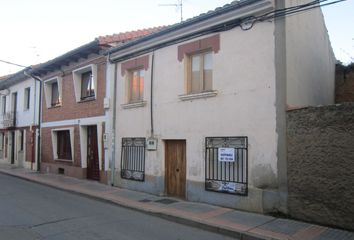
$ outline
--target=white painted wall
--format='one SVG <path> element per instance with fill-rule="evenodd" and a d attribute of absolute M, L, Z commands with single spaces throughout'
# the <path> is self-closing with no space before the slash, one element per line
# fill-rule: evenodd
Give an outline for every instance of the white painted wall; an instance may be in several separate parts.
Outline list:
<path fill-rule="evenodd" d="M 287 103 L 289 107 L 299 107 L 312 105 L 325 105 L 334 103 L 335 85 L 334 87 L 335 67 L 335 59 L 322 13 L 320 8 L 316 8 L 311 10 L 286 17 L 286 35 L 287 89 Z M 286 0 L 286 7 L 289 7 L 309 2 L 311 0 Z"/>
<path fill-rule="evenodd" d="M 249 31 L 243 31 L 239 28 L 220 33 L 220 43 L 221 49 L 218 53 L 213 55 L 213 89 L 219 92 L 215 97 L 206 98 L 189 101 L 181 101 L 179 95 L 184 94 L 184 63 L 177 60 L 177 44 L 155 51 L 154 86 L 154 118 L 155 134 L 158 139 L 158 150 L 154 152 L 146 151 L 145 175 L 164 176 L 164 149 L 163 140 L 174 139 L 186 139 L 187 169 L 187 180 L 197 182 L 204 183 L 204 165 L 205 137 L 234 136 L 249 136 L 249 186 L 252 190 L 263 184 L 270 186 L 276 184 L 277 165 L 276 126 L 275 89 L 274 42 L 274 24 L 270 22 L 258 23 Z M 121 67 L 118 63 L 117 80 L 117 128 L 116 132 L 117 136 L 115 162 L 117 170 L 120 171 L 121 137 L 150 137 L 150 97 L 151 53 L 149 67 L 145 75 L 144 98 L 147 106 L 129 109 L 123 109 L 121 105 L 125 103 L 126 97 L 124 79 L 121 75 Z M 269 168 L 269 172 L 258 171 Z M 223 198 L 226 196 L 222 194 L 218 196 Z"/>
<path fill-rule="evenodd" d="M 38 123 L 39 96 L 39 82 L 33 79 L 29 78 L 28 79 L 12 86 L 8 88 L 10 93 L 6 97 L 6 113 L 11 111 L 12 102 L 11 104 L 12 98 L 12 93 L 17 92 L 17 127 L 21 127 L 33 125 L 37 125 Z M 25 99 L 24 101 L 25 93 L 25 88 L 31 87 L 30 94 L 30 109 L 26 110 L 24 109 Z M 2 106 L 2 97 L 0 97 L 0 106 Z M 2 122 L 0 122 L 0 128 L 4 128 Z"/>
<path fill-rule="evenodd" d="M 17 104 L 16 127 L 28 127 L 32 125 L 38 125 L 39 97 L 40 83 L 31 78 L 25 80 L 9 87 L 9 93 L 6 97 L 6 112 L 11 112 L 13 103 L 12 102 L 12 94 L 16 92 L 17 94 Z M 16 130 L 15 135 L 16 140 L 15 147 L 15 165 L 27 168 L 35 169 L 37 165 L 36 162 L 32 163 L 26 161 L 26 135 L 30 134 L 28 128 L 24 132 L 24 149 L 20 152 L 20 136 L 20 130 Z M 9 135 L 8 139 L 7 154 L 7 159 L 4 159 L 4 152 L 2 151 L 0 162 L 10 163 L 11 151 L 11 138 Z M 25 103 L 25 89 L 29 87 L 30 89 L 30 109 L 24 109 Z M 0 95 L 0 106 L 2 106 L 3 99 Z M 0 121 L 0 129 L 4 128 L 2 121 Z M 37 161 L 37 151 L 35 154 L 35 161 Z M 2 119 L 2 110 L 1 108 L 0 118 Z M 37 141 L 37 137 L 33 140 Z M 6 132 L 9 134 L 11 132 Z"/>

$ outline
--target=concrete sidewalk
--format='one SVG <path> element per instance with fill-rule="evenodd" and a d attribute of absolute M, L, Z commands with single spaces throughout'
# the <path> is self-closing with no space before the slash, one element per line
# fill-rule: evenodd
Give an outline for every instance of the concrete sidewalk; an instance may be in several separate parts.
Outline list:
<path fill-rule="evenodd" d="M 354 240 L 354 233 L 297 221 L 272 217 L 259 214 L 244 212 L 231 209 L 206 204 L 183 201 L 183 200 L 157 196 L 115 187 L 104 185 L 97 182 L 77 179 L 61 175 L 47 174 L 43 174 L 5 164 L 0 164 L 0 173 L 3 173 L 63 190 L 91 197 L 100 200 L 112 203 L 171 220 L 177 222 L 191 226 L 199 227 L 204 229 L 229 235 L 239 239 L 263 239 L 320 240 L 338 239 L 349 240 Z"/>

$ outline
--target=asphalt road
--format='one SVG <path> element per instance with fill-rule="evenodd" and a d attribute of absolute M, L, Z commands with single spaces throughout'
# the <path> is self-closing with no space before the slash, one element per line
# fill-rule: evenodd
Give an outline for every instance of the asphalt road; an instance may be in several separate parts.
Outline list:
<path fill-rule="evenodd" d="M 0 174 L 0 240 L 21 240 L 44 239 L 48 240 L 69 239 L 82 239 L 86 240 L 97 239 L 133 240 L 145 239 L 143 240 L 174 239 L 231 240 L 232 238 L 218 234 L 172 222 L 142 213 L 110 204 L 55 189 L 9 176 Z"/>

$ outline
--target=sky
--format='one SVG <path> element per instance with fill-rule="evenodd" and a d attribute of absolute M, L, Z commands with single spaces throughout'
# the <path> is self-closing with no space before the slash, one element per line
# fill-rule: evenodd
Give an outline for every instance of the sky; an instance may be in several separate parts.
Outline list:
<path fill-rule="evenodd" d="M 181 0 L 0 0 L 0 60 L 11 62 L 26 66 L 32 65 L 47 61 L 94 40 L 97 36 L 110 35 L 116 33 L 157 26 L 173 24 L 180 21 L 180 13 L 178 8 L 174 6 L 160 6 L 166 4 L 177 4 Z M 354 0 L 345 1 L 322 8 L 333 49 L 337 59 L 344 63 L 354 62 Z M 183 0 L 183 18 L 187 19 L 231 2 L 233 0 Z M 22 68 L 0 62 L 0 76 L 20 71 Z"/>

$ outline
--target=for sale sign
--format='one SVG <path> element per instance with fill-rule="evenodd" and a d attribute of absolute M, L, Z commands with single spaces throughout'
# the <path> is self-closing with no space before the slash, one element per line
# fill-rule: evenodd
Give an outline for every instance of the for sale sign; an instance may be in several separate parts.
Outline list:
<path fill-rule="evenodd" d="M 235 160 L 235 149 L 233 148 L 218 148 L 218 161 L 225 162 L 234 162 Z"/>

